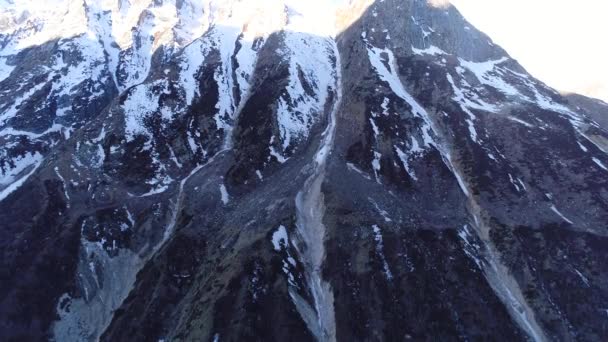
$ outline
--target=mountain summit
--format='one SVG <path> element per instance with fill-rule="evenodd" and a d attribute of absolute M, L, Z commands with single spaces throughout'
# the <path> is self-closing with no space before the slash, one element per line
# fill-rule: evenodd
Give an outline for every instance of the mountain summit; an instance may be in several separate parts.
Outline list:
<path fill-rule="evenodd" d="M 599 341 L 608 338 L 608 129 L 599 118 L 608 114 L 608 104 L 582 99 L 567 99 L 535 78 L 445 1 L 409 0 L 345 1 L 247 0 L 0 0 L 0 341 L 227 341 L 580 340 Z"/>

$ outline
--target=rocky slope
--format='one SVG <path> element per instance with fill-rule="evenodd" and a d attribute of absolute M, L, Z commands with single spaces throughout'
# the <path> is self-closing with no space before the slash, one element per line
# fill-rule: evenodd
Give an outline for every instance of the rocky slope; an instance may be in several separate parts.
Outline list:
<path fill-rule="evenodd" d="M 605 340 L 608 336 L 608 130 L 599 118 L 608 114 L 608 105 L 597 102 L 591 107 L 565 98 L 532 76 L 448 4 L 427 0 L 327 1 L 55 0 L 49 2 L 0 0 L 0 281 L 0 336 L 2 340 L 215 341 L 270 340 L 374 341 L 379 340 Z"/>

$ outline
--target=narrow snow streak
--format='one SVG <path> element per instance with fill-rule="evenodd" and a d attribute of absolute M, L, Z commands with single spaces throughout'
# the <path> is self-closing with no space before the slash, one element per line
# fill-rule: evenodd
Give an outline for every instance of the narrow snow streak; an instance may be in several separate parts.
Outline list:
<path fill-rule="evenodd" d="M 535 318 L 534 312 L 526 301 L 519 284 L 511 274 L 507 266 L 504 265 L 497 250 L 489 236 L 490 227 L 486 225 L 481 214 L 481 209 L 474 198 L 469 196 L 469 211 L 472 216 L 474 221 L 471 225 L 475 230 L 483 244 L 481 250 L 485 261 L 482 265 L 482 269 L 486 279 L 498 297 L 503 303 L 513 318 L 528 335 L 530 339 L 536 342 L 547 341 L 543 330 L 537 322 Z"/>
<path fill-rule="evenodd" d="M 151 254 L 155 254 L 158 249 L 164 244 L 173 233 L 179 216 L 180 208 L 182 207 L 184 198 L 183 190 L 189 179 L 196 174 L 201 170 L 212 163 L 216 158 L 228 150 L 225 149 L 218 151 L 215 155 L 208 159 L 206 163 L 199 165 L 190 172 L 190 174 L 181 180 L 177 197 L 171 219 L 164 233 L 163 240 L 158 246 L 156 250 Z"/>
<path fill-rule="evenodd" d="M 511 315 L 526 332 L 533 341 L 540 342 L 546 340 L 544 333 L 534 317 L 534 313 L 527 303 L 517 282 L 512 276 L 507 268 L 500 259 L 498 252 L 489 237 L 489 227 L 484 223 L 481 213 L 481 209 L 472 194 L 463 173 L 456 165 L 450 149 L 441 144 L 440 130 L 434 123 L 430 116 L 423 107 L 419 105 L 413 97 L 407 93 L 398 77 L 392 84 L 398 85 L 392 89 L 403 89 L 402 98 L 412 105 L 413 111 L 423 118 L 427 127 L 423 131 L 429 138 L 425 145 L 432 144 L 438 149 L 446 165 L 453 173 L 463 193 L 469 200 L 469 211 L 474 221 L 471 225 L 475 230 L 483 244 L 483 249 L 486 260 L 482 269 L 489 284 L 504 304 Z M 434 132 L 438 137 L 437 141 L 430 138 L 430 132 Z M 452 83 L 451 77 L 448 73 L 448 80 Z M 477 139 L 472 135 L 473 140 Z"/>
<path fill-rule="evenodd" d="M 551 205 L 551 210 L 555 213 L 561 218 L 565 221 L 570 224 L 573 224 L 573 222 L 569 219 L 562 213 L 559 211 L 555 205 Z"/>
<path fill-rule="evenodd" d="M 297 294 L 290 292 L 298 311 L 311 331 L 319 341 L 336 341 L 336 334 L 334 304 L 334 299 L 330 283 L 322 280 L 322 265 L 325 258 L 325 251 L 324 246 L 326 229 L 322 221 L 324 214 L 324 199 L 321 187 L 324 180 L 327 158 L 333 147 L 336 124 L 336 114 L 340 107 L 342 97 L 340 56 L 335 41 L 333 45 L 334 55 L 336 59 L 335 74 L 336 81 L 335 92 L 336 96 L 326 129 L 323 133 L 321 143 L 314 159 L 314 170 L 312 174 L 306 181 L 302 190 L 296 196 L 296 223 L 299 241 L 304 245 L 304 249 L 296 249 L 305 267 L 305 274 L 314 302 L 314 308 L 310 308 Z M 311 316 L 316 314 L 316 318 Z"/>
<path fill-rule="evenodd" d="M 39 160 L 34 163 L 34 164 L 30 171 L 25 175 L 8 186 L 1 191 L 0 192 L 0 201 L 2 201 L 7 197 L 13 192 L 15 191 L 24 184 L 29 177 L 32 176 L 41 164 L 43 160 Z"/>

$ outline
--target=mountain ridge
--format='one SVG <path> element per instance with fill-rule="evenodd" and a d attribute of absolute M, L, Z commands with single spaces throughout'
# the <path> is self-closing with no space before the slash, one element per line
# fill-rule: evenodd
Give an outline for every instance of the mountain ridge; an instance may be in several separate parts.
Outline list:
<path fill-rule="evenodd" d="M 313 18 L 267 4 L 272 17 L 288 25 L 253 39 L 243 39 L 254 25 L 212 26 L 180 49 L 160 46 L 151 56 L 137 52 L 165 35 L 149 34 L 158 7 L 179 5 L 170 1 L 150 2 L 153 10 L 142 9 L 130 48 L 120 51 L 115 75 L 110 70 L 113 59 L 98 38 L 103 54 L 77 36 L 19 52 L 19 65 L 0 84 L 3 177 L 19 170 L 0 195 L 3 261 L 2 332 L 5 338 L 110 340 L 135 339 L 281 340 L 289 336 L 298 340 L 387 340 L 411 338 L 486 338 L 497 336 L 514 339 L 601 339 L 606 333 L 592 298 L 606 301 L 605 245 L 608 213 L 606 194 L 606 130 L 536 79 L 450 7 L 438 9 L 422 1 L 375 1 L 336 38 L 289 30 L 289 24 L 306 26 Z M 229 22 L 255 18 L 256 9 L 239 2 L 210 2 L 199 9 Z M 41 83 L 26 79 L 36 70 L 29 58 L 60 69 L 34 75 Z M 29 159 L 18 167 L 5 167 L 29 154 Z M 36 290 L 45 281 L 51 284 L 44 295 Z M 93 82 L 72 76 L 84 70 Z M 88 61 L 81 51 L 98 55 Z M 180 6 L 197 7 L 185 0 Z"/>

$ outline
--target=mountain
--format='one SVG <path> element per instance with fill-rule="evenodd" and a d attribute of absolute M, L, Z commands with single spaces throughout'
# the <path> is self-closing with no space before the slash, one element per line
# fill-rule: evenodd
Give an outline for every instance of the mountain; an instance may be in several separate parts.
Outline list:
<path fill-rule="evenodd" d="M 0 339 L 6 341 L 54 340 L 59 341 L 218 341 L 535 340 L 606 340 L 608 333 L 608 132 L 605 121 L 608 105 L 593 101 L 593 106 L 575 103 L 528 74 L 525 69 L 444 1 L 410 0 L 345 1 L 247 0 L 0 0 Z"/>

